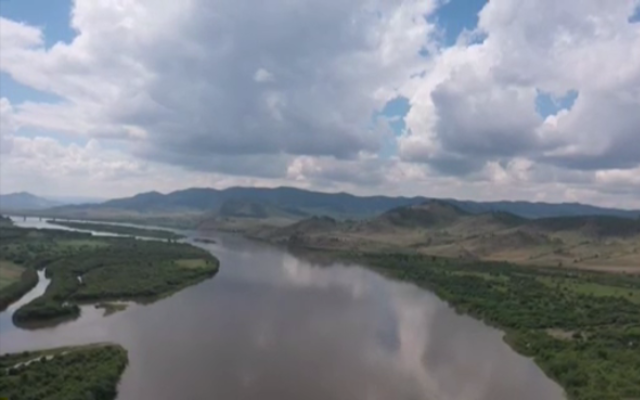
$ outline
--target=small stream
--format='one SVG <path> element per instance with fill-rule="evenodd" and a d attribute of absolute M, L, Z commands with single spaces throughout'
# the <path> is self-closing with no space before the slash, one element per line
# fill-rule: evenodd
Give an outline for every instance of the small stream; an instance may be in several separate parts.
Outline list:
<path fill-rule="evenodd" d="M 46 270 L 44 269 L 37 272 L 39 281 L 36 286 L 24 295 L 17 301 L 13 303 L 4 311 L 0 313 L 0 333 L 13 329 L 13 324 L 12 317 L 15 311 L 24 305 L 41 296 L 44 294 L 51 281 L 50 279 L 46 277 Z"/>
<path fill-rule="evenodd" d="M 37 272 L 39 278 L 38 283 L 32 290 L 28 292 L 19 300 L 9 306 L 6 311 L 7 313 L 12 314 L 19 308 L 44 294 L 51 281 L 50 279 L 46 277 L 46 270 L 44 269 Z"/>

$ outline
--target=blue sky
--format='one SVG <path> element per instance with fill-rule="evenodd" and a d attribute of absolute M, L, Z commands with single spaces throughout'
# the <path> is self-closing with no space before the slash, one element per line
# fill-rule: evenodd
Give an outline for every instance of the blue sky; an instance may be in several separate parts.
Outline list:
<path fill-rule="evenodd" d="M 70 26 L 70 19 L 72 4 L 71 0 L 6 0 L 1 2 L 0 14 L 5 17 L 43 28 L 45 44 L 48 48 L 58 42 L 71 42 L 75 34 L 74 30 Z M 440 7 L 432 18 L 439 26 L 442 34 L 441 41 L 444 46 L 454 45 L 459 35 L 465 30 L 472 31 L 477 25 L 479 12 L 488 0 L 450 0 Z M 26 101 L 45 102 L 55 102 L 60 100 L 54 94 L 40 92 L 17 82 L 5 73 L 0 73 L 0 95 L 9 99 L 12 104 L 19 104 Z M 390 118 L 390 127 L 398 135 L 404 131 L 405 125 L 403 118 L 410 109 L 408 99 L 400 97 L 391 101 L 378 113 L 374 113 L 374 118 L 380 115 Z M 571 107 L 577 96 L 577 92 L 570 92 L 560 98 L 556 98 L 544 92 L 540 92 L 536 102 L 536 108 L 540 115 L 544 117 L 551 114 L 555 114 L 559 109 Z M 394 149 L 386 148 L 383 152 L 388 153 Z M 636 17 L 640 18 L 640 10 Z"/>
<path fill-rule="evenodd" d="M 478 20 L 478 14 L 487 2 L 487 0 L 451 0 L 439 8 L 438 12 L 434 16 L 434 18 L 445 32 L 443 40 L 445 44 L 450 45 L 454 44 L 459 35 L 465 29 L 471 31 L 477 26 Z"/>
<path fill-rule="evenodd" d="M 13 20 L 28 23 L 29 25 L 38 26 L 44 28 L 45 38 L 48 47 L 59 41 L 70 42 L 73 38 L 75 34 L 69 24 L 72 3 L 71 0 L 4 0 L 0 2 L 0 14 L 5 17 Z"/>
<path fill-rule="evenodd" d="M 71 0 L 5 0 L 0 2 L 0 15 L 15 21 L 23 22 L 29 25 L 43 27 L 45 44 L 48 48 L 58 42 L 70 42 L 76 34 L 70 26 Z M 0 95 L 8 98 L 14 105 L 25 101 L 54 102 L 58 100 L 57 96 L 47 93 L 43 93 L 16 82 L 3 71 L 0 75 Z"/>

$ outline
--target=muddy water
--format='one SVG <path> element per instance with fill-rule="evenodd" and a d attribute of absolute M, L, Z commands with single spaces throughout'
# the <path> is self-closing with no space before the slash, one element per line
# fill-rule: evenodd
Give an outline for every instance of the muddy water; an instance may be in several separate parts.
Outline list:
<path fill-rule="evenodd" d="M 328 266 L 315 265 L 281 250 L 229 236 L 212 236 L 217 244 L 197 244 L 212 251 L 221 261 L 221 271 L 216 277 L 151 305 L 132 305 L 125 311 L 103 318 L 103 311 L 84 306 L 81 319 L 54 328 L 32 331 L 16 329 L 0 314 L 0 352 L 113 340 L 129 349 L 130 364 L 120 384 L 119 400 L 227 399 L 232 400 L 360 400 L 392 399 L 403 400 L 557 400 L 564 399 L 561 389 L 541 372 L 533 362 L 516 354 L 504 343 L 500 332 L 468 317 L 458 315 L 431 293 L 412 285 L 393 281 L 359 266 L 336 264 Z"/>

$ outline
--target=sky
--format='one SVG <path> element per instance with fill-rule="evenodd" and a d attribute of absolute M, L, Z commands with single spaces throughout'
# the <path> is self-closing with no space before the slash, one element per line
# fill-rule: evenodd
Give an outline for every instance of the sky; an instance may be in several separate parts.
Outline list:
<path fill-rule="evenodd" d="M 153 190 L 165 192 L 191 187 L 290 186 L 325 191 L 348 191 L 356 194 L 415 195 L 480 200 L 518 200 L 583 203 L 640 209 L 640 0 L 381 0 L 274 0 L 267 2 L 227 0 L 0 0 L 0 193 L 27 191 L 46 196 L 122 197 Z"/>

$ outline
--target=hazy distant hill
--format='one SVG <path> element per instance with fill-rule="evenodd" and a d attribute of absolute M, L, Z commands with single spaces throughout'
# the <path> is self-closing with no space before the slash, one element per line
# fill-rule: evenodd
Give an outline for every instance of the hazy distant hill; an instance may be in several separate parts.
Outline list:
<path fill-rule="evenodd" d="M 577 216 L 528 219 L 506 212 L 496 211 L 474 214 L 445 201 L 435 200 L 420 204 L 396 208 L 366 220 L 339 221 L 329 218 L 309 218 L 287 226 L 268 229 L 262 228 L 246 232 L 251 236 L 277 243 L 314 248 L 334 250 L 362 250 L 366 251 L 406 249 L 432 255 L 458 258 L 499 260 L 550 265 L 572 265 L 599 268 L 640 268 L 640 218 L 635 219 L 607 216 Z"/>
<path fill-rule="evenodd" d="M 18 192 L 20 193 L 15 193 L 0 195 L 0 210 L 40 210 L 58 206 L 60 206 L 62 203 L 37 196 L 27 192 Z"/>
<path fill-rule="evenodd" d="M 252 218 L 260 219 L 275 218 L 280 218 L 297 219 L 309 217 L 311 215 L 294 208 L 280 207 L 276 205 L 255 202 L 243 200 L 226 200 L 219 208 L 215 214 L 219 217 Z"/>
<path fill-rule="evenodd" d="M 61 207 L 55 211 L 61 212 L 82 211 L 86 213 L 95 210 L 118 210 L 140 213 L 217 212 L 224 206 L 236 202 L 247 203 L 284 210 L 289 214 L 302 216 L 309 215 L 322 215 L 340 218 L 368 218 L 396 208 L 423 203 L 430 199 L 423 197 L 356 196 L 346 193 L 324 193 L 286 187 L 271 188 L 233 187 L 228 189 L 196 188 L 178 191 L 166 194 L 155 192 L 142 193 L 132 197 L 112 200 L 101 203 Z M 521 202 L 479 202 L 444 199 L 443 201 L 469 213 L 505 212 L 525 218 L 542 218 L 562 216 L 591 215 L 603 215 L 633 218 L 640 216 L 640 211 L 633 211 L 598 207 L 575 203 L 556 204 Z"/>

